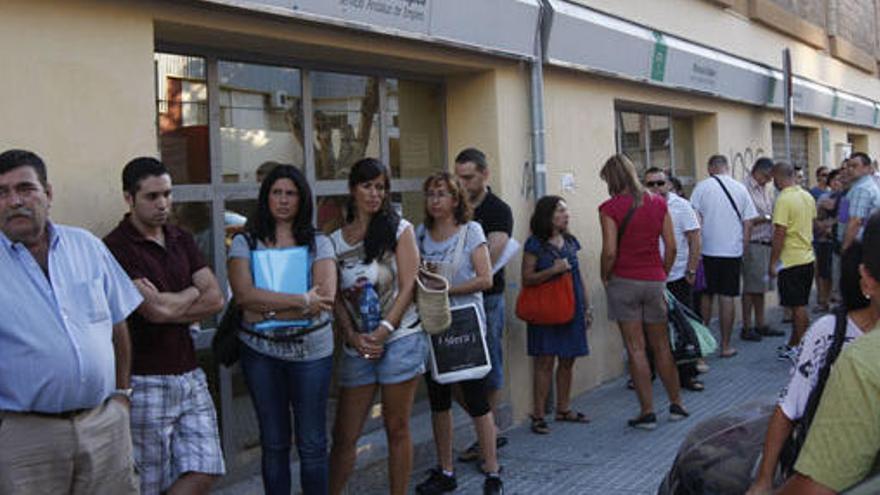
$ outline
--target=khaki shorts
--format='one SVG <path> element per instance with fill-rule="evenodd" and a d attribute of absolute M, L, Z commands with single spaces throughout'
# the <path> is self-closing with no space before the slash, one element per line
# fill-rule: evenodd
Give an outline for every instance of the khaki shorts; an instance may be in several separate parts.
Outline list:
<path fill-rule="evenodd" d="M 743 288 L 742 292 L 746 294 L 761 294 L 772 290 L 768 273 L 771 251 L 771 246 L 757 243 L 749 243 L 748 248 L 743 257 L 743 267 L 742 271 L 743 283 Z"/>
<path fill-rule="evenodd" d="M 665 281 L 645 281 L 616 277 L 612 277 L 606 288 L 608 311 L 609 319 L 616 321 L 641 321 L 647 323 L 665 323 L 667 319 L 665 292 Z"/>

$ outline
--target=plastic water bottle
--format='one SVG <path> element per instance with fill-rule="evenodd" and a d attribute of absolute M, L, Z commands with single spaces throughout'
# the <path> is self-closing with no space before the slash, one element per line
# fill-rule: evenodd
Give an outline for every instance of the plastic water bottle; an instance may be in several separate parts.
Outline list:
<path fill-rule="evenodd" d="M 361 316 L 362 328 L 362 332 L 370 332 L 378 326 L 381 320 L 381 309 L 378 295 L 372 283 L 368 282 L 362 287 L 359 302 L 359 311 Z"/>

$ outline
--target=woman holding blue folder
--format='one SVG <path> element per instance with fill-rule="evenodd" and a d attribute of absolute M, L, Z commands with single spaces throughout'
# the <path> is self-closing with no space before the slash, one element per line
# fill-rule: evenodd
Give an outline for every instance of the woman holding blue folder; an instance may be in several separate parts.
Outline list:
<path fill-rule="evenodd" d="M 301 470 L 300 479 L 302 490 L 307 495 L 327 494 L 329 475 L 326 427 L 326 408 L 332 368 L 334 342 L 330 315 L 335 299 L 337 276 L 333 248 L 328 238 L 316 232 L 312 224 L 313 210 L 310 188 L 303 174 L 292 165 L 277 165 L 261 183 L 256 215 L 248 219 L 245 235 L 234 236 L 228 257 L 229 281 L 236 301 L 243 309 L 243 327 L 239 335 L 241 342 L 241 366 L 258 418 L 262 451 L 262 474 L 265 494 L 291 494 L 290 454 L 291 442 L 291 408 L 295 418 L 295 435 Z M 284 269 L 283 277 L 305 277 L 311 284 L 289 284 L 310 287 L 306 293 L 289 294 L 287 280 L 266 281 L 254 273 L 268 273 Z M 278 266 L 262 266 L 271 258 Z M 261 256 L 264 250 L 272 250 L 272 257 Z"/>
<path fill-rule="evenodd" d="M 345 343 L 339 376 L 340 392 L 331 453 L 331 494 L 338 495 L 343 491 L 355 463 L 357 442 L 377 391 L 381 391 L 382 411 L 389 447 L 389 493 L 402 495 L 406 493 L 412 464 L 412 448 L 409 427 L 409 419 L 419 376 L 424 372 L 427 352 L 427 342 L 413 302 L 414 286 L 419 263 L 419 256 L 412 225 L 394 212 L 390 200 L 390 179 L 387 168 L 376 159 L 366 158 L 354 163 L 349 174 L 349 202 L 344 226 L 331 234 L 339 268 L 339 299 L 335 309 L 336 327 Z"/>

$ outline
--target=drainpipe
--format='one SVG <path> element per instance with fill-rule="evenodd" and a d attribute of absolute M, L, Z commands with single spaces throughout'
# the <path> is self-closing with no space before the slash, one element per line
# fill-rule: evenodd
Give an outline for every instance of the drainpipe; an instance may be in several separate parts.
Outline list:
<path fill-rule="evenodd" d="M 536 28 L 534 54 L 534 58 L 531 65 L 530 102 L 532 126 L 532 158 L 534 194 L 536 200 L 546 194 L 546 165 L 544 111 L 544 86 L 543 71 L 544 49 L 552 20 L 552 9 L 548 0 L 541 0 L 540 12 Z"/>

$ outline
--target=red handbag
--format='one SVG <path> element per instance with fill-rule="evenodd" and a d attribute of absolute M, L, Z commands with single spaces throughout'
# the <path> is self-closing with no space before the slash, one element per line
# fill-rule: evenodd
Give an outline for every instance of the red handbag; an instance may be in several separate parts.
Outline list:
<path fill-rule="evenodd" d="M 554 325 L 567 323 L 573 321 L 575 314 L 575 304 L 574 287 L 572 273 L 568 271 L 542 284 L 531 286 L 523 286 L 518 295 L 515 312 L 518 317 L 528 323 L 538 325 Z"/>

